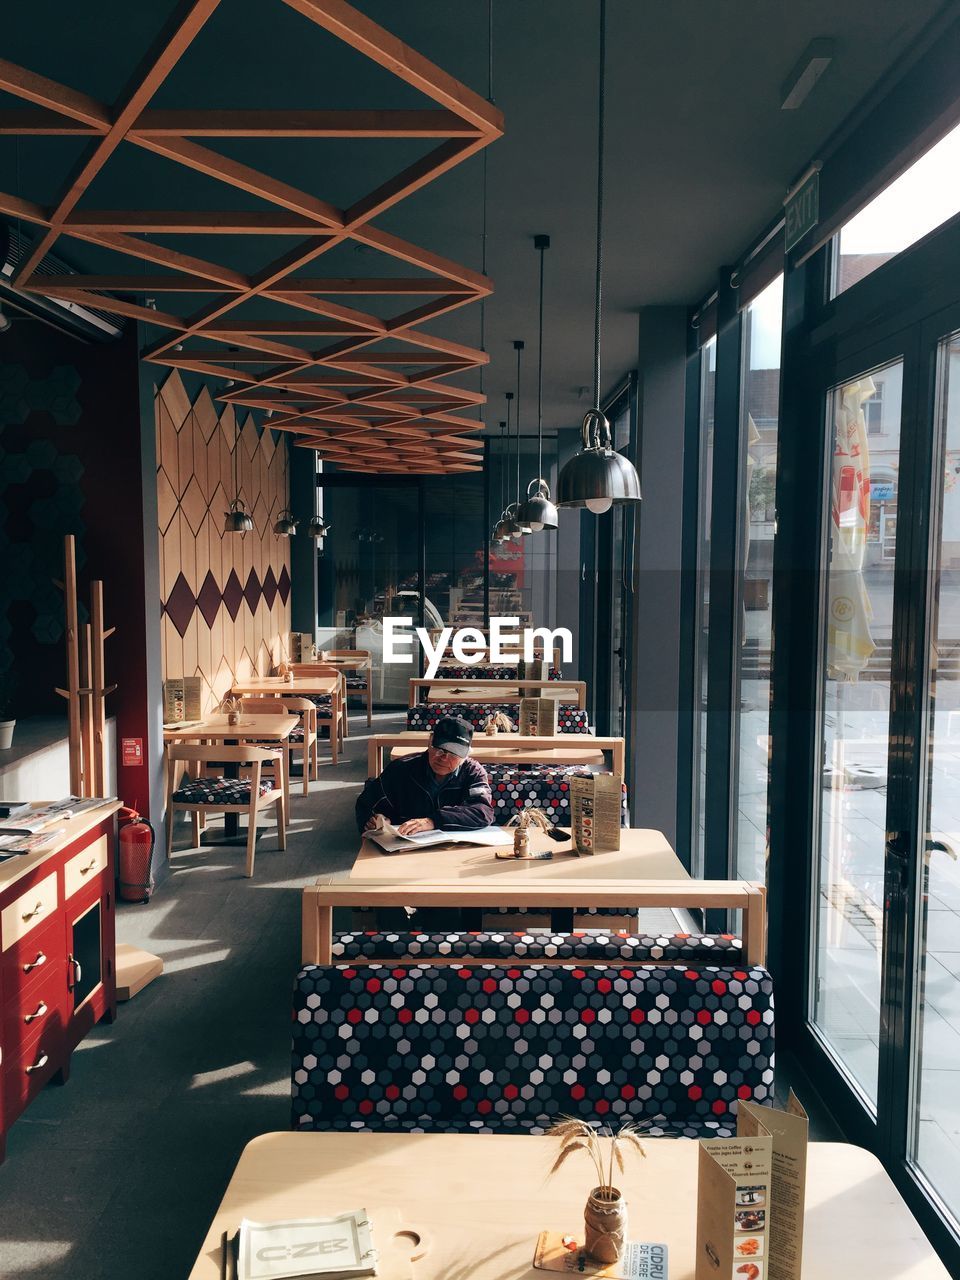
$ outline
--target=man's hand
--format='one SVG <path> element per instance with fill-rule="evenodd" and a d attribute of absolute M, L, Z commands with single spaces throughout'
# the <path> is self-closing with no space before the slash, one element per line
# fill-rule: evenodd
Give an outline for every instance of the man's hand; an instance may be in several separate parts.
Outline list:
<path fill-rule="evenodd" d="M 435 826 L 434 822 L 428 818 L 414 818 L 404 822 L 397 827 L 398 834 L 408 836 L 423 832 L 434 830 Z"/>
<path fill-rule="evenodd" d="M 366 823 L 363 829 L 367 831 L 376 829 L 379 825 L 376 816 L 372 816 Z"/>

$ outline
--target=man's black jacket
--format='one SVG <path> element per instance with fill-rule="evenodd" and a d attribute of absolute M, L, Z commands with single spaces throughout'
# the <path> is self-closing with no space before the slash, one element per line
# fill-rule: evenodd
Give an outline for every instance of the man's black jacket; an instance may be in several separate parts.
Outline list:
<path fill-rule="evenodd" d="M 412 818 L 430 818 L 438 830 L 470 830 L 493 824 L 494 812 L 489 781 L 482 765 L 468 756 L 455 771 L 445 778 L 439 790 L 434 793 L 431 788 L 434 778 L 425 752 L 390 762 L 378 778 L 369 778 L 356 803 L 357 822 L 361 832 L 373 813 L 383 814 L 394 825 Z"/>

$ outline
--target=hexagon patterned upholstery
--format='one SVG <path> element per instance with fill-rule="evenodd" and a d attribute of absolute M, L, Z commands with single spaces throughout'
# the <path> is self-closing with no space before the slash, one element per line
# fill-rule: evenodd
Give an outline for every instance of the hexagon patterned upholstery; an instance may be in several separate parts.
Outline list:
<path fill-rule="evenodd" d="M 489 931 L 448 933 L 386 932 L 343 933 L 335 936 L 332 951 L 336 961 L 392 961 L 402 959 L 428 960 L 436 957 L 478 960 L 578 960 L 585 962 L 621 961 L 630 963 L 683 961 L 687 963 L 716 961 L 730 963 L 738 960 L 742 949 L 742 940 L 730 934 L 698 935 L 678 934 L 654 936 L 622 932 L 561 934 Z"/>
<path fill-rule="evenodd" d="M 518 680 L 518 670 L 516 666 L 483 664 L 471 665 L 442 664 L 437 671 L 436 679 L 514 680 Z M 552 667 L 548 673 L 548 680 L 558 681 L 563 678 L 560 668 Z"/>
<path fill-rule="evenodd" d="M 407 709 L 407 730 L 431 730 L 441 718 L 448 715 L 461 716 L 472 724 L 475 731 L 480 731 L 488 718 L 500 712 L 507 715 L 515 724 L 519 713 L 518 703 L 486 703 L 436 702 L 418 704 Z M 572 704 L 560 703 L 558 709 L 558 732 L 585 734 L 590 732 L 588 713 Z"/>
<path fill-rule="evenodd" d="M 563 766 L 539 765 L 519 766 L 507 763 L 483 762 L 490 783 L 496 823 L 503 824 L 523 808 L 536 807 L 542 809 L 557 826 L 568 827 L 571 822 L 569 782 L 571 777 L 590 777 L 592 771 L 583 765 Z M 621 825 L 628 826 L 627 790 L 624 783 L 622 792 Z"/>
<path fill-rule="evenodd" d="M 305 966 L 295 982 L 292 1072 L 292 1127 L 305 1130 L 512 1131 L 541 1134 L 562 1114 L 600 1121 L 633 1118 L 651 1132 L 690 1136 L 728 1136 L 734 1132 L 737 1099 L 766 1102 L 773 1098 L 774 1013 L 772 983 L 766 969 L 728 966 L 584 967 L 519 964 L 509 966 Z"/>

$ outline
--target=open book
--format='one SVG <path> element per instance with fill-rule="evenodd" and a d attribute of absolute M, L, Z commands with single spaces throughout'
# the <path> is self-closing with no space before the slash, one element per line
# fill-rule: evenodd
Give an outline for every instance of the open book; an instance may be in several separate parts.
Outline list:
<path fill-rule="evenodd" d="M 411 835 L 401 835 L 395 825 L 386 823 L 378 829 L 364 832 L 365 837 L 376 843 L 384 852 L 393 853 L 420 847 L 453 843 L 463 843 L 498 847 L 510 843 L 512 837 L 500 827 L 490 826 L 465 831 L 435 830 L 426 831 Z"/>

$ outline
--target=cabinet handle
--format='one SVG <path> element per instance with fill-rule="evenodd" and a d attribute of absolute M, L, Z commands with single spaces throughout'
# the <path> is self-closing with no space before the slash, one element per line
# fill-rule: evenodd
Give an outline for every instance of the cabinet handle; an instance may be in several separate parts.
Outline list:
<path fill-rule="evenodd" d="M 70 954 L 68 958 L 70 963 L 74 969 L 74 980 L 72 984 L 70 984 L 71 988 L 79 983 L 82 979 L 82 968 L 80 963 L 74 955 Z"/>
<path fill-rule="evenodd" d="M 79 875 L 85 875 L 97 866 L 97 860 L 95 856 L 87 865 L 79 869 Z"/>
<path fill-rule="evenodd" d="M 43 1016 L 48 1010 L 48 1007 L 42 999 L 34 1013 L 25 1015 L 24 1020 L 25 1023 L 30 1023 L 38 1018 Z"/>
<path fill-rule="evenodd" d="M 29 1074 L 41 1069 L 45 1066 L 49 1059 L 49 1057 L 47 1053 L 41 1050 L 40 1055 L 36 1062 L 33 1064 L 25 1067 L 25 1072 Z"/>
<path fill-rule="evenodd" d="M 39 900 L 33 910 L 21 915 L 22 920 L 26 922 L 30 920 L 40 913 L 43 909 L 43 901 Z"/>
<path fill-rule="evenodd" d="M 28 973 L 34 969 L 41 966 L 46 963 L 47 959 L 46 955 L 42 951 L 38 953 L 34 962 L 30 962 L 23 965 L 23 972 Z"/>

